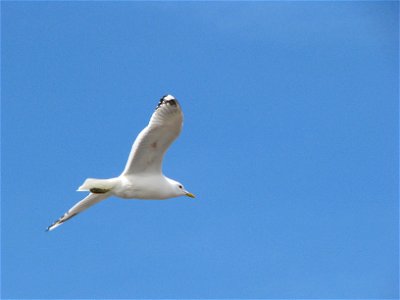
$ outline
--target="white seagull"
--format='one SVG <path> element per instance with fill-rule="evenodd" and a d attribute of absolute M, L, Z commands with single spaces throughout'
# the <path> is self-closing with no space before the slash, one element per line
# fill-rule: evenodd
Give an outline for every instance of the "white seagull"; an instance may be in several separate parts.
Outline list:
<path fill-rule="evenodd" d="M 162 163 L 163 157 L 167 149 L 180 133 L 182 128 L 183 118 L 183 114 L 180 106 L 177 100 L 171 95 L 165 95 L 161 99 L 147 126 L 143 129 L 134 142 L 126 165 L 121 175 L 115 178 L 105 179 L 99 179 L 89 178 L 79 187 L 78 191 L 90 191 L 88 196 L 76 204 L 59 219 L 47 228 L 47 231 L 51 231 L 78 214 L 97 203 L 111 196 L 115 196 L 126 199 L 146 199 L 161 200 L 173 197 L 182 196 L 187 196 L 192 198 L 196 197 L 184 188 L 182 184 L 163 175 L 162 170 Z"/>

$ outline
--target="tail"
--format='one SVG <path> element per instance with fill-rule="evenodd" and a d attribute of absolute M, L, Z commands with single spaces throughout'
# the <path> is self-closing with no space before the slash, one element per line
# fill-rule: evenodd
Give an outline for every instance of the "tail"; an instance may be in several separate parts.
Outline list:
<path fill-rule="evenodd" d="M 115 187 L 116 183 L 116 178 L 106 179 L 99 179 L 89 178 L 85 180 L 85 181 L 78 189 L 77 191 L 89 191 L 93 193 L 98 194 L 106 193 L 110 191 Z"/>

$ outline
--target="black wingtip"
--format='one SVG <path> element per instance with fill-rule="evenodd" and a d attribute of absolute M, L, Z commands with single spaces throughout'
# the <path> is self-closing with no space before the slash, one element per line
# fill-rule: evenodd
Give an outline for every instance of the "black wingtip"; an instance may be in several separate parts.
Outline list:
<path fill-rule="evenodd" d="M 52 224 L 45 229 L 45 232 L 47 232 L 51 231 L 51 229 L 56 223 L 56 222 Z"/>
<path fill-rule="evenodd" d="M 53 224 L 49 226 L 45 229 L 45 233 L 46 232 L 52 231 L 50 230 L 51 228 L 54 224 Z"/>
<path fill-rule="evenodd" d="M 156 108 L 157 110 L 161 105 L 165 104 L 169 104 L 173 106 L 177 106 L 177 101 L 175 97 L 169 94 L 165 94 L 160 100 Z"/>
<path fill-rule="evenodd" d="M 173 95 L 169 94 L 165 94 L 160 100 L 160 101 L 164 100 L 168 100 L 175 99 L 175 97 Z M 170 99 L 165 99 L 168 98 Z"/>

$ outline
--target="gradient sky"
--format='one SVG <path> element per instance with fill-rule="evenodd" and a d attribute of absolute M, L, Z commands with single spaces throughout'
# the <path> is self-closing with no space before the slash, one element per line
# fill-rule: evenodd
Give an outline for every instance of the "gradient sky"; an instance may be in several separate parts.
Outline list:
<path fill-rule="evenodd" d="M 399 294 L 398 223 L 398 108 L 398 2 L 217 2 L 1 2 L 2 186 L 1 191 L 2 233 L 2 298 L 358 298 L 397 298 Z M 166 201 L 128 201 L 112 198 L 97 205 L 49 233 L 44 229 L 84 196 L 75 189 L 88 177 L 106 178 L 120 175 L 136 135 L 147 123 L 160 97 L 168 92 L 179 98 L 185 114 L 184 130 L 167 154 L 164 164 L 165 174 L 182 182 L 197 198 L 177 198 Z"/>

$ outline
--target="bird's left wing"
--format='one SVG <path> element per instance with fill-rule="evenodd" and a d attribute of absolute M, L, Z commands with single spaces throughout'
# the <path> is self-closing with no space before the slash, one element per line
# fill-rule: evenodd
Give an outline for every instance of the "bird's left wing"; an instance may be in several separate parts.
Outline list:
<path fill-rule="evenodd" d="M 177 100 L 172 95 L 167 95 L 162 97 L 154 113 L 153 114 L 147 127 L 143 129 L 136 139 L 133 145 L 125 168 L 122 174 L 126 175 L 143 173 L 150 174 L 161 174 L 162 170 L 162 162 L 164 154 L 173 141 L 177 138 L 181 131 L 183 120 L 183 114 L 180 106 Z"/>
<path fill-rule="evenodd" d="M 79 202 L 77 203 L 70 209 L 61 217 L 51 225 L 47 228 L 47 231 L 50 231 L 56 228 L 66 221 L 77 215 L 79 213 L 83 211 L 97 203 L 109 197 L 109 193 L 98 194 L 90 193 L 89 195 Z"/>

